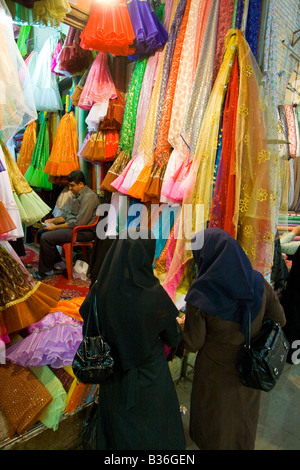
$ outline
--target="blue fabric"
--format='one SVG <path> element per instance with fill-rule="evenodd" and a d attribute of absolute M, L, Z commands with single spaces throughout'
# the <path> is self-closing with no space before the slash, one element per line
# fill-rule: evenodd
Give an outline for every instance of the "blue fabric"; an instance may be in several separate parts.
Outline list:
<path fill-rule="evenodd" d="M 241 323 L 241 330 L 244 334 L 247 323 L 249 311 L 253 322 L 261 309 L 264 286 L 263 276 L 253 269 L 250 261 L 240 245 L 233 237 L 223 230 L 218 228 L 209 228 L 202 232 L 198 232 L 192 240 L 193 244 L 197 243 L 200 248 L 192 251 L 198 268 L 198 277 L 191 286 L 185 298 L 186 301 L 207 314 L 216 315 L 226 320 Z M 202 249 L 200 241 L 204 234 L 204 240 Z"/>
<path fill-rule="evenodd" d="M 258 47 L 259 35 L 261 19 L 262 4 L 262 0 L 252 0 L 249 4 L 247 19 L 246 33 L 245 36 L 255 58 L 258 59 Z"/>
<path fill-rule="evenodd" d="M 241 29 L 243 16 L 244 10 L 244 8 L 245 0 L 238 0 L 236 15 L 236 18 L 235 29 Z"/>

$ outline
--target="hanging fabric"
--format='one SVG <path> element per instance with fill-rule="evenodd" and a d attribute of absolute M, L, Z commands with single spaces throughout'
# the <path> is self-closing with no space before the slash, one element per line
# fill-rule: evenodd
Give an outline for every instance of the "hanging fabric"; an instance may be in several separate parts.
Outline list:
<path fill-rule="evenodd" d="M 45 118 L 41 124 L 36 143 L 34 149 L 31 163 L 24 175 L 30 186 L 31 186 L 48 190 L 52 190 L 52 183 L 48 181 L 49 175 L 44 172 L 45 167 L 48 159 L 50 151 L 49 144 L 49 123 L 48 118 Z"/>
<path fill-rule="evenodd" d="M 80 169 L 77 153 L 78 151 L 78 142 L 75 117 L 73 112 L 66 112 L 60 121 L 49 157 L 43 170 L 45 175 L 47 174 L 51 177 L 51 181 L 54 182 L 56 177 L 60 178 L 61 177 L 67 176 L 73 171 Z"/>
<path fill-rule="evenodd" d="M 33 224 L 39 221 L 51 212 L 51 209 L 29 185 L 25 178 L 21 173 L 15 161 L 11 155 L 6 145 L 0 141 L 5 160 L 10 180 L 14 198 L 19 210 L 22 222 L 23 223 L 28 226 Z"/>
<path fill-rule="evenodd" d="M 36 136 L 36 121 L 32 121 L 34 122 L 29 123 L 24 132 L 21 146 L 17 161 L 17 165 L 24 176 L 31 162 L 34 149 L 37 137 Z"/>
<path fill-rule="evenodd" d="M 80 36 L 81 40 L 81 47 L 85 49 L 100 51 L 104 53 L 109 52 L 114 55 L 128 56 L 135 52 L 134 41 L 135 37 L 127 7 L 126 0 L 113 0 L 110 2 L 93 2 L 92 7 L 87 24 Z"/>
<path fill-rule="evenodd" d="M 276 196 L 277 192 L 278 165 L 271 157 L 276 151 L 275 143 L 277 139 L 277 119 L 272 106 L 267 102 L 268 97 L 259 87 L 261 80 L 260 72 L 254 57 L 240 30 L 230 30 L 227 34 L 226 52 L 209 101 L 201 129 L 201 138 L 198 143 L 186 186 L 181 214 L 181 221 L 179 226 L 183 231 L 183 235 L 176 240 L 176 246 L 172 256 L 172 262 L 165 279 L 164 286 L 173 300 L 181 282 L 192 276 L 192 251 L 186 248 L 186 243 L 190 243 L 190 233 L 195 233 L 207 226 L 211 209 L 214 184 L 214 170 L 218 147 L 219 125 L 229 78 L 236 53 L 238 58 L 239 74 L 238 107 L 237 112 L 235 136 L 235 196 L 232 222 L 235 228 L 235 237 L 246 252 L 254 268 L 267 276 L 271 271 L 274 249 L 273 244 L 277 206 Z M 192 207 L 192 223 L 191 232 L 186 233 L 184 223 L 189 207 Z M 198 204 L 202 205 L 203 213 L 201 217 L 197 212 Z M 256 102 L 257 106 L 253 107 L 252 102 Z M 271 196 L 273 203 L 269 204 Z"/>

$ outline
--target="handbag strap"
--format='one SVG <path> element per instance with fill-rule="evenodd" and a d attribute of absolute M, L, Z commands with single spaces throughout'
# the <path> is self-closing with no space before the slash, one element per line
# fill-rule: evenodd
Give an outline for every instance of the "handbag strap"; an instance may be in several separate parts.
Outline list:
<path fill-rule="evenodd" d="M 94 336 L 98 336 L 101 335 L 100 331 L 100 327 L 97 309 L 97 302 L 96 295 L 94 292 L 94 297 L 92 305 L 90 309 L 86 324 L 86 334 L 88 334 L 89 330 L 89 325 L 91 321 L 91 319 L 93 320 L 93 324 L 96 328 L 97 331 L 95 332 L 98 333 Z"/>
<path fill-rule="evenodd" d="M 248 314 L 248 318 L 246 330 L 245 337 L 245 347 L 248 349 L 252 348 L 251 347 L 251 313 L 249 310 Z"/>

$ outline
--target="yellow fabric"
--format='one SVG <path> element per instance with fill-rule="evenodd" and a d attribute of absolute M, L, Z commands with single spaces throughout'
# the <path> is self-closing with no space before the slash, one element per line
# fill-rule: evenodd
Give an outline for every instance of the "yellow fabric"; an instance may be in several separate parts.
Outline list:
<path fill-rule="evenodd" d="M 236 141 L 235 170 L 236 177 L 234 222 L 236 229 L 236 237 L 251 261 L 253 268 L 265 275 L 269 274 L 273 263 L 274 239 L 278 206 L 278 195 L 281 185 L 280 174 L 281 162 L 278 157 L 277 124 L 276 110 L 272 108 L 264 89 L 260 71 L 248 44 L 240 30 L 229 30 L 226 37 L 226 48 L 223 60 L 210 97 L 203 121 L 190 173 L 187 179 L 180 220 L 175 232 L 176 244 L 171 263 L 164 282 L 164 286 L 173 299 L 179 285 L 190 277 L 192 256 L 190 241 L 192 234 L 205 229 L 209 220 L 213 191 L 213 183 L 220 119 L 227 86 L 234 58 L 237 52 L 239 68 L 239 84 L 238 107 L 235 137 Z M 192 222 L 191 232 L 186 232 Z"/>

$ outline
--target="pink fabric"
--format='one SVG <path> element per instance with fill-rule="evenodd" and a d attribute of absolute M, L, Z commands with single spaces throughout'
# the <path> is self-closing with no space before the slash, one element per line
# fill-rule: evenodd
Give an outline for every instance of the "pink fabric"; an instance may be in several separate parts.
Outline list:
<path fill-rule="evenodd" d="M 78 107 L 85 110 L 90 110 L 95 103 L 100 103 L 108 100 L 112 98 L 117 98 L 117 94 L 113 80 L 109 69 L 107 55 L 101 52 L 99 52 L 91 67 L 78 103 Z"/>
<path fill-rule="evenodd" d="M 293 106 L 291 105 L 285 105 L 284 107 L 286 115 L 287 124 L 288 130 L 288 137 L 290 144 L 290 155 L 293 159 L 294 158 L 296 157 L 297 147 L 297 138 L 296 133 L 295 116 L 293 110 Z"/>

